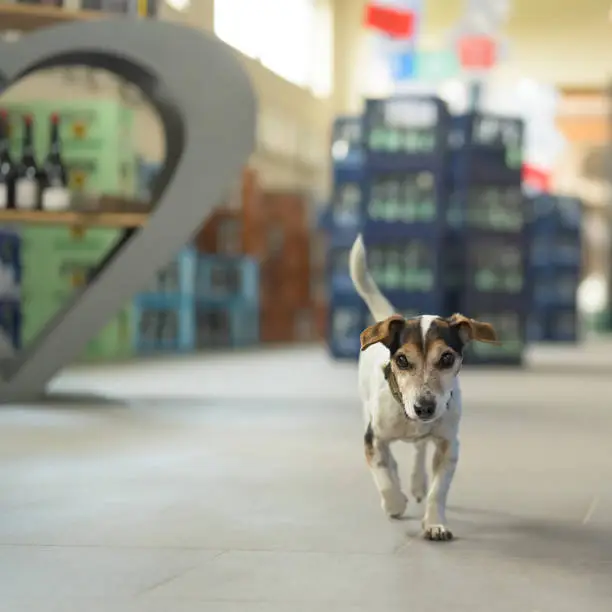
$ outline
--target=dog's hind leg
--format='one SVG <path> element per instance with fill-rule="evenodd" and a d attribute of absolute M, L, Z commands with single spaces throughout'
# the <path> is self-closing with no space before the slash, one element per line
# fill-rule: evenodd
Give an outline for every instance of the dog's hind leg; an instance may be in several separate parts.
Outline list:
<path fill-rule="evenodd" d="M 426 458 L 427 442 L 424 440 L 415 444 L 416 451 L 411 479 L 411 492 L 416 501 L 420 503 L 427 496 L 428 483 L 426 467 Z"/>
<path fill-rule="evenodd" d="M 371 425 L 368 425 L 364 438 L 365 454 L 377 488 L 381 496 L 381 505 L 386 514 L 392 518 L 398 518 L 402 516 L 406 508 L 408 500 L 402 491 L 398 471 L 397 463 L 391 452 L 388 442 L 381 440 L 374 435 Z"/>

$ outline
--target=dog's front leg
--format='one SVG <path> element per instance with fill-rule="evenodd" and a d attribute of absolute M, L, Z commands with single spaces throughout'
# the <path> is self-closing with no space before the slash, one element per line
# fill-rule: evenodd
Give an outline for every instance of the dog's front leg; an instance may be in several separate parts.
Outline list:
<path fill-rule="evenodd" d="M 408 500 L 402 491 L 398 471 L 397 463 L 390 450 L 389 443 L 374 435 L 372 427 L 368 426 L 364 439 L 366 459 L 371 471 L 377 488 L 381 496 L 381 505 L 386 514 L 392 518 L 399 518 L 404 514 Z"/>
<path fill-rule="evenodd" d="M 426 459 L 427 441 L 420 441 L 415 444 L 416 450 L 412 474 L 411 481 L 411 491 L 413 496 L 419 504 L 427 495 L 428 484 L 426 468 Z"/>
<path fill-rule="evenodd" d="M 457 465 L 459 452 L 459 440 L 435 439 L 435 451 L 433 459 L 433 481 L 427 496 L 425 515 L 423 521 L 424 536 L 431 540 L 451 540 L 453 536 L 446 524 L 446 506 L 448 494 Z"/>

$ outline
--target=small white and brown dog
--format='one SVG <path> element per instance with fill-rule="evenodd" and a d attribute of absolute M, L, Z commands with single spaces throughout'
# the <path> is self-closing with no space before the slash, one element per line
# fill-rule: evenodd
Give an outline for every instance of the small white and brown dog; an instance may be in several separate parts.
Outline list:
<path fill-rule="evenodd" d="M 453 537 L 447 525 L 446 512 L 447 497 L 459 457 L 459 425 L 461 417 L 461 394 L 457 376 L 461 368 L 463 348 L 471 341 L 497 342 L 496 334 L 491 325 L 456 314 L 446 319 L 431 314 L 408 319 L 394 313 L 394 309 L 379 289 L 367 269 L 365 248 L 360 235 L 353 245 L 350 256 L 350 273 L 354 286 L 368 307 L 376 323 L 361 332 L 361 352 L 359 362 L 359 392 L 363 405 L 366 428 L 364 438 L 366 458 L 381 497 L 382 508 L 391 518 L 400 518 L 405 511 L 408 500 L 401 488 L 397 464 L 389 445 L 395 441 L 412 442 L 417 447 L 411 480 L 411 493 L 418 502 L 426 500 L 422 526 L 425 539 L 445 541 Z M 433 479 L 429 488 L 425 463 L 427 442 L 434 444 Z"/>

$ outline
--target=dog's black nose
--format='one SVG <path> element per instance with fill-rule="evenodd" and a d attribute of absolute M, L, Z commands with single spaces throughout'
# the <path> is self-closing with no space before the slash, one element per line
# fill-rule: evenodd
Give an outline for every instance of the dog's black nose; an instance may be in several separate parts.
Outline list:
<path fill-rule="evenodd" d="M 434 416 L 436 408 L 436 400 L 429 398 L 421 398 L 415 403 L 414 407 L 416 416 L 420 419 L 425 420 L 431 419 Z"/>

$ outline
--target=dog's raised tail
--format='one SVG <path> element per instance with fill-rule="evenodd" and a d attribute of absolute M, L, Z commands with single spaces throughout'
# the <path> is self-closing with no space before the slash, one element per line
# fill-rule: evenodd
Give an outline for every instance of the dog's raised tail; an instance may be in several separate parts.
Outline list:
<path fill-rule="evenodd" d="M 350 275 L 357 292 L 365 302 L 375 320 L 380 321 L 385 319 L 393 315 L 395 311 L 389 302 L 382 293 L 376 284 L 367 267 L 366 256 L 366 251 L 361 234 L 359 234 L 356 239 L 351 249 L 349 263 Z"/>

